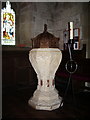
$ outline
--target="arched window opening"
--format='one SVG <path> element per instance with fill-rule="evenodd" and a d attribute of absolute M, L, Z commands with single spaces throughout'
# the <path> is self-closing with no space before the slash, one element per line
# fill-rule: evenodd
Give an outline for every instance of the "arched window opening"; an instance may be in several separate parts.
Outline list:
<path fill-rule="evenodd" d="M 4 45 L 15 45 L 15 13 L 13 9 L 11 9 L 11 5 L 9 1 L 7 1 L 6 4 L 6 8 L 3 8 L 1 11 L 1 44 Z"/>

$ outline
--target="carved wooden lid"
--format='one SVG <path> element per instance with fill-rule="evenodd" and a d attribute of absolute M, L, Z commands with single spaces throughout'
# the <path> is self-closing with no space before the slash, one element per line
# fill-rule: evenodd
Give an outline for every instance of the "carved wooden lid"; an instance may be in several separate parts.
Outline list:
<path fill-rule="evenodd" d="M 44 32 L 38 35 L 34 38 L 30 39 L 32 40 L 32 47 L 35 48 L 58 48 L 59 46 L 59 38 L 56 37 L 52 34 L 47 31 L 47 26 L 48 25 L 44 24 Z"/>

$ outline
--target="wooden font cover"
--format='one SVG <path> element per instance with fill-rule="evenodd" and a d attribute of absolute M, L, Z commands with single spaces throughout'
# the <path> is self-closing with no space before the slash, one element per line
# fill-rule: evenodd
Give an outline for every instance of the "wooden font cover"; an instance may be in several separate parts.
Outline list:
<path fill-rule="evenodd" d="M 38 35 L 34 38 L 30 39 L 32 40 L 32 48 L 59 48 L 59 38 L 56 37 L 52 34 L 47 31 L 47 26 L 48 25 L 44 24 L 44 32 Z"/>

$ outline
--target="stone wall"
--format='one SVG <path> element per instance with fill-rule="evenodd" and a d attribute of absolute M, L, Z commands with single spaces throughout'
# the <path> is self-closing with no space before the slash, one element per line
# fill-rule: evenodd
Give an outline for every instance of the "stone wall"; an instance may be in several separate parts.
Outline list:
<path fill-rule="evenodd" d="M 88 44 L 88 3 L 65 2 L 58 2 L 51 3 L 47 2 L 43 3 L 35 2 L 37 3 L 32 2 L 34 3 L 29 3 L 25 5 L 25 3 L 21 3 L 20 10 L 20 19 L 19 23 L 20 25 L 19 29 L 20 39 L 20 43 L 25 44 L 29 46 L 31 45 L 31 38 L 36 36 L 38 34 L 42 32 L 43 32 L 43 25 L 46 23 L 48 26 L 48 31 L 54 34 L 55 36 L 60 37 L 60 49 L 63 49 L 63 31 L 68 28 L 67 27 L 68 22 L 73 21 L 74 23 L 74 28 L 80 28 L 80 47 L 81 49 L 83 44 Z"/>
<path fill-rule="evenodd" d="M 30 3 L 23 7 L 22 8 L 23 3 L 21 3 L 20 12 L 20 19 L 19 23 L 20 27 L 19 26 L 20 41 L 21 44 L 26 44 L 27 46 L 31 46 L 31 38 L 32 38 L 41 33 L 42 32 L 43 32 L 45 22 L 47 24 L 48 24 L 49 31 L 51 31 L 51 33 L 54 29 L 53 25 L 54 23 L 53 24 L 52 14 L 50 10 L 48 9 L 50 9 L 47 3 Z"/>
<path fill-rule="evenodd" d="M 88 28 L 87 30 L 88 26 L 87 28 L 88 22 L 88 18 L 87 20 L 88 14 L 88 10 L 87 8 L 88 4 L 86 3 L 76 3 L 72 2 L 70 3 L 58 3 L 55 11 L 56 12 L 55 14 L 57 15 L 55 19 L 54 17 L 55 25 L 54 23 L 54 28 L 55 32 L 53 32 L 57 35 L 59 35 L 61 41 L 60 42 L 60 48 L 63 49 L 63 31 L 67 29 L 68 25 L 67 27 L 68 22 L 73 21 L 74 23 L 74 28 L 79 28 L 80 30 L 80 47 L 81 49 L 83 44 L 87 44 L 87 38 L 88 40 L 87 36 Z"/>
<path fill-rule="evenodd" d="M 87 46 L 88 58 L 90 58 L 90 3 L 89 1 L 88 8 L 88 43 L 87 41 L 88 45 Z"/>

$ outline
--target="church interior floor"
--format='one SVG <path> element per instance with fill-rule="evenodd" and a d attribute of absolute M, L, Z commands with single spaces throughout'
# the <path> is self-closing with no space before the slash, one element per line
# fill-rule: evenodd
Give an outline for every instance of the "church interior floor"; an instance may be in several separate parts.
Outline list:
<path fill-rule="evenodd" d="M 17 118 L 22 119 L 22 118 L 26 120 L 27 119 L 31 119 L 29 120 L 35 119 L 39 119 L 52 120 L 56 119 L 63 120 L 69 119 L 81 120 L 86 119 L 84 120 L 90 119 L 90 93 L 88 92 L 83 92 L 79 93 L 73 97 L 75 98 L 73 100 L 72 98 L 72 94 L 70 93 L 69 92 L 64 100 L 64 104 L 63 107 L 59 108 L 55 110 L 50 111 L 40 110 L 36 110 L 30 106 L 28 105 L 28 101 L 31 96 L 32 96 L 34 91 L 37 88 L 33 88 L 31 87 L 29 88 L 19 89 L 19 88 L 14 90 L 10 89 L 6 90 L 4 89 L 2 93 L 2 119 L 8 119 L 12 118 L 17 119 Z M 63 97 L 63 94 L 62 95 Z"/>

